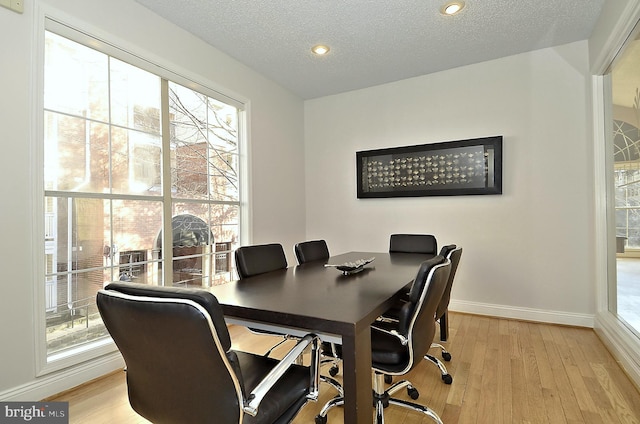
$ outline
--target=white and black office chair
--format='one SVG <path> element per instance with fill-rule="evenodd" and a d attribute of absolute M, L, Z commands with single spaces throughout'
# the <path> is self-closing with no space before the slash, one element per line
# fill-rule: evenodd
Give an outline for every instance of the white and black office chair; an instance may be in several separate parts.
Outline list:
<path fill-rule="evenodd" d="M 462 248 L 453 244 L 442 246 L 439 255 L 448 259 L 451 263 L 451 271 L 442 298 L 439 303 L 434 317 L 440 326 L 441 341 L 446 340 L 445 334 L 448 334 L 448 307 L 450 299 L 451 290 L 462 252 Z M 402 299 L 398 304 L 384 313 L 373 325 L 385 329 L 392 328 L 398 322 L 399 316 L 399 312 L 406 299 Z M 427 353 L 424 358 L 437 366 L 440 371 L 442 381 L 446 384 L 452 384 L 453 378 L 449 373 L 443 362 L 431 354 Z M 443 359 L 447 362 L 451 360 L 451 355 L 441 343 L 432 342 L 431 348 L 439 348 Z M 385 381 L 391 384 L 392 376 L 386 376 Z"/>
<path fill-rule="evenodd" d="M 97 305 L 104 323 L 125 361 L 129 402 L 134 410 L 149 421 L 160 424 L 221 423 L 281 424 L 291 422 L 303 406 L 310 400 L 316 400 L 318 395 L 318 338 L 308 334 L 280 360 L 231 349 L 231 341 L 220 305 L 212 294 L 203 290 L 172 287 L 158 287 L 132 283 L 111 283 L 97 294 Z M 298 365 L 296 359 L 311 346 L 311 366 Z"/>
<path fill-rule="evenodd" d="M 447 259 L 439 255 L 426 261 L 420 266 L 410 291 L 408 300 L 402 307 L 397 324 L 393 329 L 388 331 L 375 327 L 371 328 L 372 360 L 372 368 L 374 375 L 374 402 L 376 410 L 376 422 L 380 424 L 384 423 L 384 408 L 390 405 L 397 405 L 426 415 L 438 423 L 443 423 L 435 411 L 426 406 L 392 397 L 392 395 L 405 387 L 410 397 L 415 400 L 419 397 L 418 390 L 408 381 L 402 380 L 384 389 L 384 375 L 405 375 L 417 365 L 430 348 L 436 330 L 435 313 L 446 286 L 451 265 Z M 344 397 L 337 396 L 325 404 L 316 418 L 316 424 L 326 424 L 327 414 L 330 409 L 344 404 Z"/>
<path fill-rule="evenodd" d="M 448 258 L 451 262 L 451 270 L 445 291 L 436 312 L 436 320 L 438 321 L 440 329 L 440 341 L 444 342 L 444 341 L 448 340 L 448 308 L 450 301 L 452 288 L 455 277 L 462 253 L 462 248 L 453 244 L 451 245 L 443 246 L 440 254 Z M 445 361 L 451 361 L 451 355 L 441 343 L 432 343 L 432 348 L 440 348 L 442 356 Z M 445 368 L 443 375 L 448 374 Z M 446 383 L 445 377 L 443 379 Z"/>

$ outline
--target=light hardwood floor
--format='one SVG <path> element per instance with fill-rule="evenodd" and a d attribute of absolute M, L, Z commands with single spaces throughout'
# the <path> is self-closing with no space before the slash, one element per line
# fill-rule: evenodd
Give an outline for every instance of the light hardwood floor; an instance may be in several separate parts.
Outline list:
<path fill-rule="evenodd" d="M 594 332 L 590 329 L 533 323 L 454 313 L 450 313 L 450 340 L 446 347 L 453 355 L 452 361 L 446 364 L 454 379 L 452 385 L 442 384 L 437 367 L 424 361 L 407 376 L 421 392 L 418 401 L 433 408 L 446 424 L 487 423 L 599 423 L 640 423 L 640 394 Z M 117 372 L 50 399 L 70 402 L 70 424 L 130 423 L 147 423 L 130 408 L 127 399 L 124 372 Z M 272 341 L 263 336 L 254 335 L 240 327 L 232 326 L 231 333 L 235 348 L 262 353 L 268 349 Z M 322 384 L 320 402 L 307 404 L 294 423 L 312 423 L 323 403 L 335 395 L 334 389 Z M 385 410 L 386 423 L 433 423 L 429 418 L 391 406 Z M 342 410 L 336 407 L 328 416 L 328 423 L 343 423 Z M 400 395 L 409 400 L 405 392 Z"/>

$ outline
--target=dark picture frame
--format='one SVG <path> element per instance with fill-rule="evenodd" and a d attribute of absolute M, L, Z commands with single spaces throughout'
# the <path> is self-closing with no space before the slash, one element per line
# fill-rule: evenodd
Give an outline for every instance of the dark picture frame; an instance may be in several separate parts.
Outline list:
<path fill-rule="evenodd" d="M 432 196 L 478 195 L 502 194 L 502 136 L 478 138 L 401 147 L 380 149 L 356 152 L 357 186 L 357 198 L 411 197 Z"/>

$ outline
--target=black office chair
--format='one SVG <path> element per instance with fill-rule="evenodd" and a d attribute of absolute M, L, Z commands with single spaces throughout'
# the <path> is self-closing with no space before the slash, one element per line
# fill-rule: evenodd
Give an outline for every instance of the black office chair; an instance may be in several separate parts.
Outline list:
<path fill-rule="evenodd" d="M 435 317 L 438 324 L 439 322 L 441 341 L 447 340 L 448 328 L 448 307 L 450 299 L 451 290 L 462 252 L 462 248 L 452 244 L 443 246 L 439 255 L 445 256 L 451 263 L 451 269 L 443 296 L 437 308 Z M 438 367 L 441 374 L 441 378 L 445 384 L 452 384 L 453 378 L 449 373 L 444 363 L 431 354 L 428 353 L 423 357 Z M 432 341 L 431 348 L 439 348 L 443 359 L 448 362 L 452 359 L 451 355 L 442 344 L 433 342 Z"/>
<path fill-rule="evenodd" d="M 235 262 L 238 275 L 241 280 L 269 272 L 281 270 L 285 270 L 288 266 L 285 253 L 281 244 L 275 243 L 270 244 L 252 245 L 239 247 L 234 253 Z M 286 334 L 254 328 L 247 328 L 252 332 L 256 334 L 282 337 L 283 339 L 270 348 L 264 355 L 269 356 L 273 350 L 288 340 L 297 339 Z"/>
<path fill-rule="evenodd" d="M 138 414 L 155 423 L 179 424 L 212 422 L 217 423 L 289 423 L 308 401 L 318 399 L 318 338 L 308 334 L 280 361 L 275 359 L 231 349 L 231 341 L 225 322 L 221 306 L 211 293 L 197 289 L 149 286 L 135 283 L 111 283 L 97 294 L 97 305 L 104 323 L 125 360 L 128 395 L 131 406 Z M 296 358 L 311 345 L 311 366 L 296 365 Z"/>
<path fill-rule="evenodd" d="M 409 299 L 400 312 L 400 319 L 393 331 L 386 331 L 373 326 L 371 331 L 372 359 L 374 399 L 376 410 L 376 422 L 380 424 L 384 423 L 384 409 L 391 404 L 404 407 L 425 414 L 438 423 L 443 424 L 438 415 L 428 407 L 404 400 L 390 397 L 401 389 L 406 388 L 410 397 L 415 400 L 419 397 L 418 391 L 409 381 L 403 380 L 396 383 L 384 390 L 384 375 L 405 375 L 416 366 L 429 349 L 436 331 L 435 313 L 446 286 L 451 265 L 447 259 L 441 256 L 437 256 L 422 263 L 411 288 Z M 327 413 L 332 407 L 344 405 L 344 397 L 337 396 L 325 404 L 316 418 L 316 424 L 325 424 L 327 420 Z"/>
<path fill-rule="evenodd" d="M 448 245 L 443 247 L 440 254 L 451 260 L 451 270 L 445 291 L 436 312 L 436 318 L 439 323 L 440 329 L 440 340 L 445 342 L 448 338 L 448 308 L 450 301 L 452 287 L 457 269 L 462 255 L 462 247 L 458 247 L 455 245 Z M 435 343 L 431 347 L 436 347 L 441 349 L 443 358 L 447 361 L 451 361 L 451 355 L 441 344 Z"/>
<path fill-rule="evenodd" d="M 325 240 L 314 240 L 297 243 L 294 247 L 294 250 L 298 264 L 301 264 L 314 261 L 324 260 L 324 261 L 328 260 L 330 256 L 327 244 Z"/>
<path fill-rule="evenodd" d="M 458 247 L 454 244 L 442 246 L 439 255 L 448 259 L 451 263 L 451 270 L 443 296 L 438 306 L 435 316 L 436 321 L 440 324 L 441 341 L 446 340 L 443 335 L 448 333 L 446 326 L 448 325 L 447 319 L 450 296 L 452 285 L 462 252 L 462 248 Z M 407 299 L 403 299 L 396 305 L 384 313 L 374 325 L 384 329 L 392 328 L 399 319 L 399 312 Z M 441 378 L 445 384 L 452 384 L 453 378 L 449 373 L 444 363 L 434 356 L 427 353 L 424 358 L 438 367 L 441 373 Z M 439 348 L 443 359 L 446 361 L 451 361 L 451 355 L 441 343 L 432 343 L 430 348 Z M 391 376 L 385 376 L 385 382 L 389 384 L 392 380 Z"/>
<path fill-rule="evenodd" d="M 390 236 L 389 253 L 423 253 L 436 255 L 438 251 L 437 248 L 437 241 L 435 236 L 427 234 L 393 234 Z"/>
<path fill-rule="evenodd" d="M 316 261 L 327 261 L 330 256 L 327 244 L 325 240 L 313 240 L 297 243 L 294 247 L 296 258 L 299 265 Z M 331 363 L 328 373 L 331 377 L 335 377 L 339 371 L 340 356 L 339 352 L 340 346 L 333 343 L 322 342 L 321 352 L 327 359 L 322 359 L 320 364 Z M 343 388 L 334 380 L 327 382 L 335 387 L 341 392 Z"/>
<path fill-rule="evenodd" d="M 237 249 L 234 254 L 236 265 L 236 269 L 240 279 L 243 279 L 268 272 L 284 269 L 288 266 L 285 253 L 281 244 L 275 243 L 258 245 L 242 246 Z"/>

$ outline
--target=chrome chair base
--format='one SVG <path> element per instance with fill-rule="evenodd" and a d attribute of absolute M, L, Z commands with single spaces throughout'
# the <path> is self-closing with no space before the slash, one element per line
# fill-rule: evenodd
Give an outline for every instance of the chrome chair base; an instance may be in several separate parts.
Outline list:
<path fill-rule="evenodd" d="M 424 359 L 429 361 L 434 364 L 438 367 L 441 373 L 441 378 L 445 384 L 452 385 L 453 377 L 449 373 L 444 363 L 434 356 L 429 354 L 424 355 Z M 442 351 L 443 360 L 447 361 L 451 360 L 451 354 L 445 350 L 445 349 L 442 345 L 435 343 L 431 344 L 431 348 L 440 348 Z M 391 384 L 393 378 L 389 375 L 385 375 L 385 383 Z"/>
<path fill-rule="evenodd" d="M 448 372 L 448 371 L 444 364 L 439 359 L 429 354 L 424 355 L 424 359 L 429 361 L 434 364 L 438 367 L 441 373 L 441 378 L 445 384 L 452 384 L 453 378 Z M 442 345 L 436 344 L 435 343 L 431 345 L 432 348 L 437 347 L 442 348 L 442 357 L 446 360 L 447 355 L 450 361 L 451 355 L 446 351 Z"/>
<path fill-rule="evenodd" d="M 338 396 L 344 396 L 343 388 L 341 384 L 336 380 L 331 377 L 323 375 L 319 376 L 321 382 L 322 382 L 329 385 L 335 389 L 339 394 Z"/>
<path fill-rule="evenodd" d="M 392 405 L 403 407 L 426 415 L 439 424 L 443 424 L 442 420 L 433 410 L 426 406 L 396 398 L 390 397 L 395 393 L 402 389 L 406 388 L 409 395 L 414 400 L 418 398 L 419 394 L 417 390 L 409 381 L 403 380 L 395 383 L 385 390 L 384 387 L 384 374 L 375 372 L 373 392 L 373 403 L 376 410 L 376 424 L 384 424 L 384 410 L 387 406 Z M 315 424 L 327 424 L 327 412 L 334 407 L 344 405 L 344 396 L 336 396 L 325 404 L 315 419 Z"/>
<path fill-rule="evenodd" d="M 450 362 L 452 357 L 451 355 L 445 348 L 442 344 L 436 343 L 432 343 L 431 346 L 431 348 L 439 348 L 441 351 L 441 355 L 444 360 L 448 362 L 449 360 Z"/>
<path fill-rule="evenodd" d="M 328 363 L 331 363 L 331 367 L 329 369 L 329 375 L 334 378 L 339 372 L 339 365 L 341 361 L 340 356 L 337 349 L 336 344 L 332 343 L 323 343 L 323 349 L 322 355 L 325 359 L 321 359 L 321 366 Z M 327 352 L 324 350 L 328 346 Z"/>

